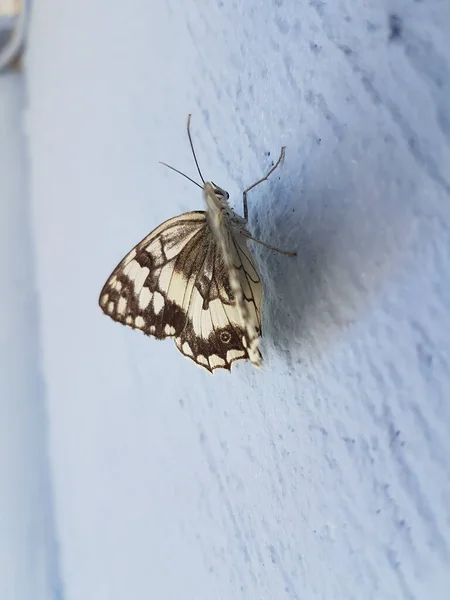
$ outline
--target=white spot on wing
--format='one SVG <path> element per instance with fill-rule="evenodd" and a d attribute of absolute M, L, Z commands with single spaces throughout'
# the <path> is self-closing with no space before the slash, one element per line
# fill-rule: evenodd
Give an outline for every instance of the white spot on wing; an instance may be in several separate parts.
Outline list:
<path fill-rule="evenodd" d="M 162 241 L 160 237 L 156 237 L 146 248 L 146 250 L 158 263 L 157 259 L 161 257 L 162 255 Z"/>
<path fill-rule="evenodd" d="M 228 321 L 232 324 L 239 325 L 237 326 L 242 327 L 243 323 L 239 309 L 236 304 L 232 305 L 226 304 L 222 305 Z M 227 325 L 224 323 L 225 327 Z"/>
<path fill-rule="evenodd" d="M 231 363 L 234 360 L 245 357 L 247 353 L 243 350 L 237 350 L 233 349 L 228 351 L 226 356 L 227 362 Z"/>
<path fill-rule="evenodd" d="M 140 329 L 142 329 L 145 325 L 145 321 L 142 316 L 138 315 L 135 319 L 135 326 Z"/>
<path fill-rule="evenodd" d="M 209 357 L 209 363 L 212 369 L 220 367 L 224 367 L 226 365 L 225 361 L 219 356 L 214 354 Z"/>
<path fill-rule="evenodd" d="M 167 298 L 175 303 L 181 307 L 185 298 L 188 281 L 180 271 L 174 272 L 172 278 L 170 282 L 170 286 L 168 290 Z"/>
<path fill-rule="evenodd" d="M 170 336 L 175 334 L 175 329 L 174 327 L 169 325 L 170 324 L 166 324 L 165 327 L 164 332 L 165 330 L 166 335 Z"/>
<path fill-rule="evenodd" d="M 126 318 L 126 324 L 131 325 L 131 324 L 133 320 L 131 316 L 132 315 L 128 315 Z"/>
<path fill-rule="evenodd" d="M 164 297 L 157 291 L 155 291 L 153 297 L 153 306 L 155 314 L 159 314 L 163 308 L 165 303 L 164 301 Z"/>
<path fill-rule="evenodd" d="M 201 334 L 204 339 L 207 339 L 214 331 L 211 315 L 209 310 L 203 310 L 202 308 L 201 315 Z"/>
<path fill-rule="evenodd" d="M 184 343 L 182 346 L 182 352 L 185 354 L 189 356 L 193 356 L 193 353 L 191 348 L 188 342 L 184 342 Z"/>
<path fill-rule="evenodd" d="M 189 315 L 192 320 L 192 325 L 195 335 L 202 338 L 202 323 L 203 303 L 203 299 L 201 295 L 197 289 L 193 287 L 189 308 Z"/>
<path fill-rule="evenodd" d="M 212 322 L 216 329 L 221 329 L 227 327 L 229 324 L 229 320 L 225 311 L 223 304 L 220 299 L 215 299 L 209 303 L 209 310 L 211 314 Z M 234 322 L 239 322 L 239 317 L 240 316 L 236 315 Z"/>
<path fill-rule="evenodd" d="M 134 280 L 137 274 L 140 270 L 141 268 L 138 262 L 134 260 L 132 260 L 124 267 L 123 274 L 129 278 L 129 279 Z"/>
<path fill-rule="evenodd" d="M 145 310 L 148 306 L 152 298 L 152 294 L 149 289 L 148 287 L 144 286 L 141 291 L 139 297 L 139 307 L 141 310 Z"/>
<path fill-rule="evenodd" d="M 167 291 L 170 285 L 172 277 L 173 269 L 173 264 L 167 264 L 161 269 L 158 282 L 159 288 L 162 290 Z"/>
<path fill-rule="evenodd" d="M 103 308 L 107 303 L 109 298 L 109 296 L 108 294 L 104 294 L 101 298 L 101 299 L 100 303 Z"/>
<path fill-rule="evenodd" d="M 125 298 L 124 297 L 120 297 L 118 304 L 117 310 L 120 315 L 124 315 L 126 310 L 127 302 Z"/>
<path fill-rule="evenodd" d="M 209 366 L 208 360 L 202 355 L 198 355 L 197 358 L 197 362 L 200 364 L 207 366 Z"/>
<path fill-rule="evenodd" d="M 146 267 L 140 267 L 139 263 L 135 261 L 139 268 L 136 272 L 134 280 L 134 291 L 136 295 L 139 295 L 143 287 L 147 277 L 149 273 L 149 269 Z"/>
<path fill-rule="evenodd" d="M 109 313 L 111 314 L 113 312 L 114 308 L 114 304 L 111 300 L 108 304 L 107 308 L 108 312 Z"/>

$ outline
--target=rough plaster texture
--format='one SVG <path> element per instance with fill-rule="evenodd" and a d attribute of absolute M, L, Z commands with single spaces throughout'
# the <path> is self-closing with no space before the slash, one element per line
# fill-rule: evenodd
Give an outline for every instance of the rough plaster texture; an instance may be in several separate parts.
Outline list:
<path fill-rule="evenodd" d="M 450 4 L 446 1 L 277 1 L 125 3 L 77 1 L 35 5 L 28 55 L 31 185 L 51 463 L 62 577 L 66 598 L 108 600 L 128 598 L 385 600 L 447 598 L 450 582 L 449 443 L 450 335 L 450 217 Z M 250 227 L 257 238 L 298 250 L 297 260 L 253 248 L 265 280 L 264 370 L 241 364 L 232 372 L 211 376 L 180 356 L 171 342 L 160 343 L 112 323 L 97 308 L 97 295 L 112 267 L 140 239 L 163 220 L 183 211 L 202 208 L 202 198 L 195 186 L 156 164 L 161 159 L 190 174 L 195 173 L 185 134 L 186 113 L 193 112 L 193 132 L 204 175 L 227 189 L 239 209 L 241 190 L 265 171 L 284 144 L 287 158 L 275 177 L 250 196 Z"/>

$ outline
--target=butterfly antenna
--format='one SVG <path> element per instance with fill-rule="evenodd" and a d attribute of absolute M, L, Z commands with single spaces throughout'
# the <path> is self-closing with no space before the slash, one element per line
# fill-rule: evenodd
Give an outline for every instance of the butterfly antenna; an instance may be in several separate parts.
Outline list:
<path fill-rule="evenodd" d="M 196 166 L 200 177 L 203 183 L 205 185 L 205 181 L 200 170 L 196 155 L 193 144 L 190 131 L 190 126 L 191 114 L 188 115 L 187 124 L 187 132 L 191 148 Z"/>
<path fill-rule="evenodd" d="M 194 180 L 182 172 L 166 163 L 161 161 L 159 161 L 159 164 L 161 164 L 172 170 L 177 173 L 181 175 L 196 185 L 201 189 L 203 189 L 203 187 Z"/>

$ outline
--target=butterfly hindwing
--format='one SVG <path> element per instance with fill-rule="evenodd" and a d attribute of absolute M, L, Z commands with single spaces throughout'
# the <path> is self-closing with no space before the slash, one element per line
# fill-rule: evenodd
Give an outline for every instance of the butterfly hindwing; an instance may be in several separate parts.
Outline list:
<path fill-rule="evenodd" d="M 258 347 L 261 335 L 261 318 L 262 284 L 261 279 L 255 264 L 247 247 L 247 238 L 246 220 L 239 216 L 230 209 L 224 200 L 218 204 L 218 191 L 225 193 L 211 183 L 205 183 L 204 194 L 208 210 L 208 224 L 220 249 L 228 279 L 231 292 L 234 298 L 234 308 L 244 329 L 243 341 L 249 360 L 256 366 L 260 366 L 262 357 Z"/>
<path fill-rule="evenodd" d="M 181 334 L 174 337 L 176 344 L 181 352 L 209 370 L 217 368 L 230 368 L 232 363 L 236 360 L 249 358 L 246 329 L 241 319 L 230 283 L 229 272 L 217 242 L 208 228 L 205 233 L 205 246 L 198 249 L 198 261 L 190 256 L 190 260 L 196 262 L 197 268 L 191 274 L 187 283 L 183 306 L 186 316 L 186 324 Z M 183 262 L 183 255 L 187 248 L 180 255 L 179 260 Z"/>

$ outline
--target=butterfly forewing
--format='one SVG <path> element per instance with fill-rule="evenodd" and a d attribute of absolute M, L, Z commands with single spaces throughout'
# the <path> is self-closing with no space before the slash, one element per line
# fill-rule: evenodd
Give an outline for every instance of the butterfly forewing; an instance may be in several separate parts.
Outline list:
<path fill-rule="evenodd" d="M 116 321 L 137 329 L 161 339 L 165 337 L 172 336 L 184 326 L 184 316 L 180 308 L 181 301 L 184 291 L 184 281 L 183 274 L 176 270 L 176 260 L 182 250 L 189 244 L 195 244 L 195 239 L 201 239 L 206 221 L 204 212 L 199 211 L 184 214 L 169 220 L 162 224 L 139 243 L 121 262 L 112 273 L 101 292 L 99 302 L 104 312 Z"/>

